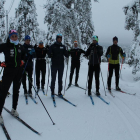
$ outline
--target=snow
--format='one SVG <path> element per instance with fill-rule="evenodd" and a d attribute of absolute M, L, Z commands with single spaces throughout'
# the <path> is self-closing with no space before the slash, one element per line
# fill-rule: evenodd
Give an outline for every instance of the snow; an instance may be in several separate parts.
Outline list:
<path fill-rule="evenodd" d="M 127 91 L 131 93 L 137 93 L 136 96 L 133 96 L 125 94 L 112 90 L 116 98 L 114 98 L 107 93 L 107 96 L 105 96 L 102 80 L 100 76 L 100 91 L 102 96 L 106 101 L 110 102 L 110 106 L 106 104 L 93 94 L 93 98 L 95 105 L 93 106 L 89 97 L 86 95 L 84 90 L 75 87 L 71 87 L 67 92 L 66 90 L 65 98 L 78 106 L 74 107 L 56 96 L 56 103 L 57 107 L 55 109 L 51 98 L 50 90 L 49 89 L 48 96 L 44 96 L 40 91 L 39 95 L 41 98 L 56 125 L 53 125 L 51 121 L 38 98 L 36 99 L 38 103 L 37 105 L 29 98 L 29 104 L 26 106 L 22 87 L 21 85 L 18 107 L 17 109 L 19 113 L 21 118 L 25 121 L 31 126 L 42 134 L 41 137 L 37 135 L 15 119 L 5 111 L 3 109 L 3 116 L 6 127 L 12 140 L 47 140 L 45 139 L 52 140 L 110 140 L 140 140 L 140 134 L 139 132 L 140 128 L 140 108 L 139 104 L 140 100 L 139 89 L 140 82 L 133 81 L 132 69 L 126 64 L 123 65 L 121 80 L 120 78 L 120 86 L 122 90 Z M 80 86 L 84 88 L 86 87 L 87 72 L 88 68 L 87 61 L 85 58 L 81 65 L 79 82 L 78 82 Z M 106 87 L 108 63 L 102 63 L 101 66 L 104 82 Z M 12 99 L 12 95 L 6 99 L 5 106 L 11 111 Z M 0 140 L 6 140 L 5 135 L 0 127 Z M 112 84 L 112 88 L 115 88 L 115 79 L 113 74 Z M 67 86 L 69 81 L 70 66 L 69 66 L 67 82 Z M 63 80 L 65 83 L 66 67 L 65 68 Z M 95 80 L 93 80 L 93 91 L 95 91 Z M 56 81 L 56 94 L 57 92 L 57 85 L 58 81 Z M 10 88 L 10 92 L 12 92 L 12 88 Z M 47 76 L 46 81 L 47 83 Z"/>

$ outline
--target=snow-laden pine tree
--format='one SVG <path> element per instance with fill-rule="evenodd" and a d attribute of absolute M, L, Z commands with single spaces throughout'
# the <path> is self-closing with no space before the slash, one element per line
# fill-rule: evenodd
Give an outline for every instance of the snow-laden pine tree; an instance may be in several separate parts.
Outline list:
<path fill-rule="evenodd" d="M 128 63 L 131 65 L 129 66 L 133 66 L 133 70 L 132 73 L 135 74 L 139 71 L 140 71 L 140 20 L 139 22 L 140 18 L 140 4 L 139 0 L 133 0 L 123 8 L 125 15 L 125 29 L 128 30 L 133 30 L 134 35 L 133 44 L 131 48 L 131 50 L 129 56 Z M 136 76 L 135 79 L 136 80 L 140 78 L 140 76 Z"/>
<path fill-rule="evenodd" d="M 45 18 L 44 20 L 47 25 L 48 29 L 47 39 L 49 43 L 50 44 L 54 42 L 57 33 L 61 33 L 63 36 L 64 41 L 65 45 L 69 46 L 70 48 L 73 44 L 74 40 L 77 40 L 79 43 L 80 48 L 81 46 L 86 44 L 87 45 L 91 42 L 91 38 L 93 34 L 94 30 L 93 22 L 91 16 L 91 0 L 53 0 L 51 1 L 47 1 L 46 5 L 44 5 L 45 10 L 46 8 L 46 13 Z"/>
<path fill-rule="evenodd" d="M 5 18 L 5 12 L 4 8 L 5 0 L 1 0 L 0 3 L 0 43 L 5 41 L 5 34 L 6 36 L 5 29 L 5 21 L 4 16 Z"/>
<path fill-rule="evenodd" d="M 22 42 L 23 43 L 25 35 L 30 35 L 32 39 L 32 43 L 36 43 L 37 42 L 38 30 L 39 32 L 38 28 L 39 24 L 38 25 L 37 19 L 36 6 L 34 2 L 34 0 L 20 0 L 20 2 L 17 9 L 16 8 L 15 18 L 17 23 L 16 28 L 19 34 L 19 38 L 20 42 Z"/>

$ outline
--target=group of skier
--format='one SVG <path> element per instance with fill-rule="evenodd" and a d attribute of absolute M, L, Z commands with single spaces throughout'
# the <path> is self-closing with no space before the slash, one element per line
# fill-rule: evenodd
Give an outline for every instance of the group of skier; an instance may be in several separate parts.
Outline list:
<path fill-rule="evenodd" d="M 37 93 L 41 88 L 43 92 L 44 90 L 46 70 L 46 54 L 51 60 L 51 95 L 53 99 L 55 95 L 54 88 L 55 90 L 55 84 L 57 72 L 58 72 L 58 96 L 62 96 L 62 86 L 63 82 L 62 82 L 64 67 L 64 57 L 69 58 L 67 57 L 71 56 L 71 65 L 68 88 L 72 85 L 72 80 L 75 68 L 76 70 L 75 86 L 79 87 L 78 82 L 80 66 L 80 57 L 82 53 L 85 58 L 89 59 L 88 68 L 88 95 L 91 96 L 92 81 L 93 77 L 93 73 L 95 72 L 96 89 L 96 95 L 100 97 L 99 86 L 100 80 L 99 82 L 100 69 L 101 57 L 103 54 L 103 47 L 98 44 L 98 36 L 93 36 L 92 39 L 93 41 L 86 51 L 82 50 L 79 45 L 77 41 L 74 41 L 74 47 L 69 50 L 62 43 L 62 34 L 56 34 L 56 42 L 50 46 L 44 46 L 42 41 L 40 41 L 38 46 L 36 45 L 33 47 L 30 43 L 31 39 L 29 35 L 25 36 L 25 42 L 23 45 L 19 44 L 18 38 L 18 34 L 16 30 L 10 30 L 8 39 L 6 43 L 0 45 L 0 53 L 4 52 L 5 58 L 5 62 L 0 62 L 0 66 L 5 69 L 4 70 L 2 78 L 2 82 L 0 92 L 0 124 L 4 123 L 2 116 L 2 111 L 8 91 L 13 81 L 13 103 L 11 113 L 15 116 L 20 116 L 16 110 L 18 102 L 19 92 L 20 86 L 22 81 L 25 96 L 32 96 L 32 85 L 33 63 L 33 59 L 36 58 L 36 77 Z M 123 58 L 127 56 L 123 52 L 122 48 L 117 45 L 118 41 L 118 37 L 114 37 L 112 46 L 108 47 L 106 54 L 109 64 L 108 88 L 111 92 L 111 80 L 113 72 L 113 69 L 115 69 L 116 83 L 116 90 L 121 90 L 119 87 L 119 71 L 120 67 L 119 60 L 119 53 Z M 29 81 L 29 88 L 27 91 L 26 80 L 26 76 Z M 41 87 L 40 84 L 40 71 L 42 74 Z"/>

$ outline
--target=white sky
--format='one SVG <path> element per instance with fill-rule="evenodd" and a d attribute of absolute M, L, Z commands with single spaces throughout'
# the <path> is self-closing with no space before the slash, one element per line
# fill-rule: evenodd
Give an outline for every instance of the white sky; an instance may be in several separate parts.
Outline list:
<path fill-rule="evenodd" d="M 101 2 L 97 3 L 94 3 L 93 1 L 93 6 L 92 10 L 93 14 L 93 20 L 95 28 L 95 35 L 96 33 L 99 37 L 99 40 L 102 45 L 104 44 L 102 43 L 112 44 L 112 39 L 115 35 L 116 36 L 119 38 L 119 43 L 122 44 L 130 44 L 133 38 L 133 34 L 132 31 L 128 31 L 124 29 L 125 17 L 122 9 L 124 5 L 125 5 L 131 1 L 132 0 L 99 0 Z M 38 17 L 38 22 L 41 29 L 46 30 L 46 25 L 44 25 L 44 19 L 45 13 L 42 5 L 46 3 L 46 0 L 34 0 L 36 5 Z M 9 12 L 9 17 L 14 17 L 15 15 L 15 7 L 16 9 L 18 5 L 20 1 L 21 0 L 15 0 L 15 1 L 10 13 Z M 11 3 L 12 0 L 6 0 L 5 9 L 5 10 L 9 9 L 9 7 Z"/>

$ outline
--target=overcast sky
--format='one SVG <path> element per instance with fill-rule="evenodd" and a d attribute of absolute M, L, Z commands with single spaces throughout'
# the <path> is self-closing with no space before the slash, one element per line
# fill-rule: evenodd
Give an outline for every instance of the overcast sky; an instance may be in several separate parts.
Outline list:
<path fill-rule="evenodd" d="M 132 31 L 128 31 L 124 29 L 125 17 L 122 9 L 124 5 L 125 5 L 131 1 L 132 0 L 99 0 L 101 2 L 97 3 L 94 3 L 93 1 L 92 8 L 93 16 L 93 20 L 95 28 L 95 35 L 96 33 L 99 37 L 100 44 L 101 43 L 108 43 L 108 44 L 112 43 L 112 39 L 115 35 L 116 36 L 119 38 L 119 43 L 122 44 L 130 44 L 133 38 L 133 34 Z M 46 25 L 44 25 L 44 19 L 45 13 L 42 5 L 46 3 L 46 0 L 35 0 L 36 8 L 37 6 L 38 21 L 41 29 L 46 29 Z M 20 1 L 21 0 L 15 0 L 15 1 L 10 13 L 9 12 L 9 17 L 13 16 L 14 18 L 15 12 L 15 7 L 16 9 L 18 5 Z M 5 10 L 9 9 L 9 7 L 11 3 L 12 0 L 6 0 L 5 9 Z"/>

